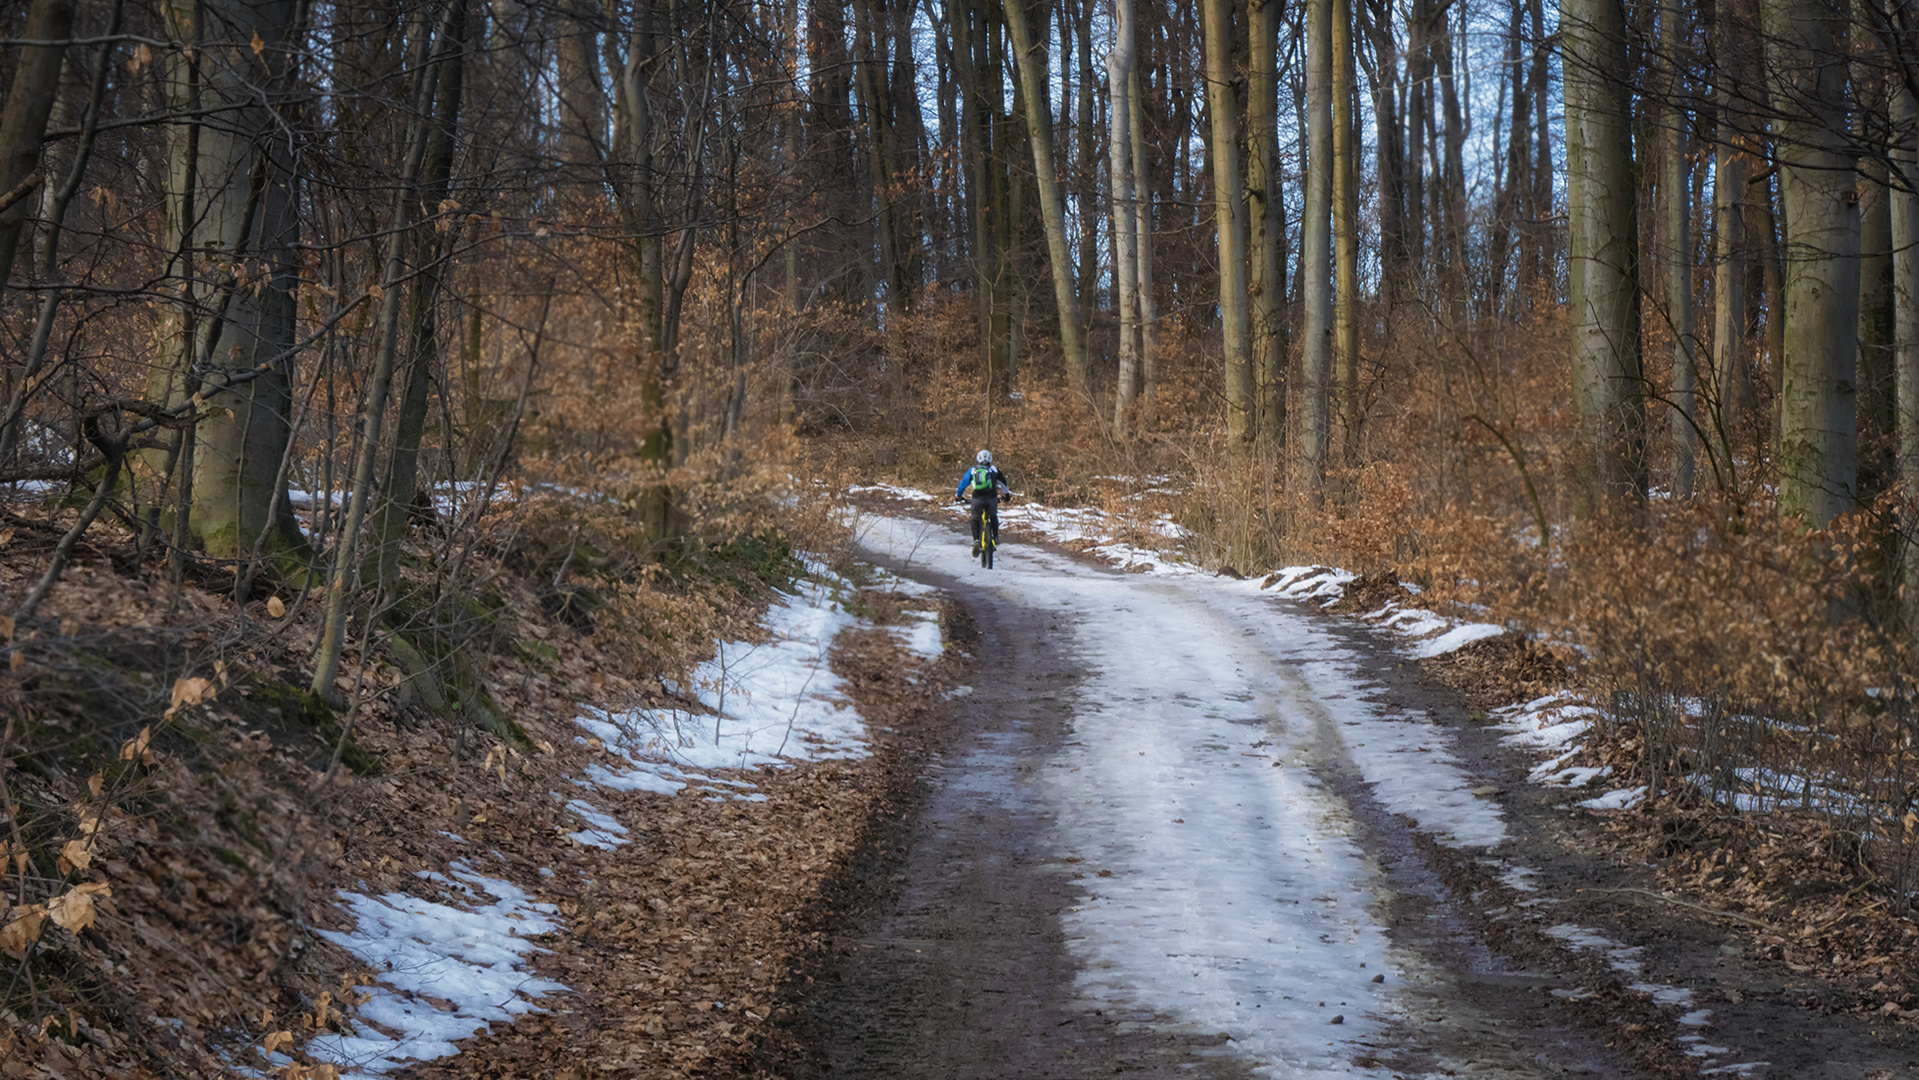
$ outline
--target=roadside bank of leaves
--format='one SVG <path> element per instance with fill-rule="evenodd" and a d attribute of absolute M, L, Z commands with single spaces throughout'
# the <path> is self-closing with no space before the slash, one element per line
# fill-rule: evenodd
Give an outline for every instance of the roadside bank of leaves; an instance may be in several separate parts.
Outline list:
<path fill-rule="evenodd" d="M 1648 755 L 1641 725 L 1616 720 L 1578 695 L 1575 667 L 1567 658 L 1523 635 L 1508 632 L 1418 662 L 1425 672 L 1460 695 L 1480 723 L 1516 703 L 1555 698 L 1572 711 L 1588 711 L 1592 721 L 1568 752 L 1554 758 L 1553 771 L 1606 776 L 1606 787 L 1623 790 L 1660 785 L 1668 789 L 1622 809 L 1582 811 L 1565 819 L 1578 844 L 1634 875 L 1649 871 L 1645 889 L 1618 894 L 1663 918 L 1698 920 L 1732 936 L 1742 963 L 1771 966 L 1783 975 L 1818 980 L 1822 990 L 1804 1003 L 1814 1011 L 1864 1014 L 1909 1026 L 1919 1021 L 1919 927 L 1891 884 L 1908 876 L 1877 865 L 1889 849 L 1861 842 L 1859 834 L 1834 827 L 1831 816 L 1781 805 L 1762 812 L 1737 812 L 1700 792 L 1682 775 L 1654 776 Z M 1326 610 L 1362 616 L 1413 597 L 1390 573 L 1356 577 Z M 1541 941 L 1515 951 L 1551 946 Z"/>
<path fill-rule="evenodd" d="M 806 1053 L 787 1025 L 829 940 L 845 876 L 898 806 L 917 774 L 920 731 L 938 723 L 943 696 L 961 669 L 951 655 L 929 662 L 902 645 L 881 616 L 879 623 L 840 632 L 830 666 L 871 732 L 874 752 L 866 757 L 803 763 L 748 772 L 764 802 L 708 800 L 689 787 L 674 795 L 631 793 L 622 819 L 639 822 L 626 844 L 610 851 L 578 845 L 554 866 L 557 880 L 578 879 L 578 894 L 560 904 L 568 929 L 541 942 L 550 951 L 534 964 L 538 973 L 567 984 L 573 993 L 551 999 L 548 1010 L 496 1028 L 464 1045 L 462 1054 L 395 1074 L 432 1080 L 583 1080 L 590 1077 L 721 1077 L 766 1075 L 771 1063 Z M 864 593 L 858 605 L 881 613 L 918 601 L 886 593 Z"/>
<path fill-rule="evenodd" d="M 724 1060 L 748 1045 L 785 968 L 779 914 L 809 904 L 808 875 L 830 875 L 841 846 L 836 830 L 867 804 L 859 765 L 840 762 L 757 775 L 766 803 L 707 803 L 701 795 L 594 797 L 624 813 L 637 841 L 610 853 L 567 839 L 581 828 L 560 793 L 606 752 L 578 739 L 580 702 L 674 705 L 671 660 L 756 623 L 774 579 L 797 570 L 774 535 L 713 545 L 635 587 L 571 571 L 571 598 L 594 589 L 592 610 L 556 602 L 554 575 L 512 542 L 466 555 L 467 582 L 447 591 L 461 628 L 458 674 L 446 683 L 511 723 L 483 726 L 454 706 L 439 711 L 381 632 L 351 635 L 342 686 L 358 703 L 344 710 L 305 693 L 318 613 L 310 596 L 286 590 L 234 600 L 232 574 L 192 561 L 183 585 L 141 560 L 132 536 L 103 525 L 91 531 L 32 622 L 0 626 L 5 879 L 0 920 L 0 1077 L 271 1077 L 324 1080 L 342 1070 L 306 1048 L 383 1030 L 362 1012 L 383 976 L 333 943 L 353 926 L 342 893 L 399 894 L 470 909 L 473 892 L 457 878 L 505 883 L 553 907 L 558 930 L 532 943 L 564 958 L 561 939 L 575 936 L 601 951 L 626 921 L 651 928 L 605 964 L 553 968 L 572 993 L 547 993 L 523 1025 L 576 1025 L 595 979 L 634 976 L 622 989 L 655 1005 L 638 1023 L 678 1029 L 644 1076 Z M 52 504 L 6 511 L 0 597 L 21 596 L 44 566 L 67 510 Z M 646 852 L 643 898 L 619 893 L 634 873 L 617 864 Z M 444 564 L 410 554 L 409 573 L 427 582 Z M 592 1073 L 598 1027 L 572 1058 Z M 759 912 L 751 932 L 723 933 L 727 918 Z M 687 943 L 677 954 L 642 952 L 665 941 Z M 408 1007 L 443 1008 L 429 993 Z M 489 1064 L 473 1075 L 513 1075 Z"/>

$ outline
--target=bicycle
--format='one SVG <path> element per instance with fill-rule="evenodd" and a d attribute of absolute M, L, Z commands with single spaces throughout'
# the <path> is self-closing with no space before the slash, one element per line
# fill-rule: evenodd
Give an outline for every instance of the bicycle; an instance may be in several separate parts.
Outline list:
<path fill-rule="evenodd" d="M 987 508 L 983 506 L 970 512 L 969 525 L 979 536 L 978 547 L 975 554 L 983 569 L 992 569 L 998 534 L 998 516 L 996 511 L 990 519 L 986 518 Z M 1010 502 L 1012 496 L 1008 495 L 1004 501 Z"/>
<path fill-rule="evenodd" d="M 994 552 L 997 545 L 997 514 L 990 521 L 984 520 L 987 512 L 984 506 L 974 512 L 974 522 L 980 537 L 977 554 L 982 568 L 991 570 L 993 564 Z"/>

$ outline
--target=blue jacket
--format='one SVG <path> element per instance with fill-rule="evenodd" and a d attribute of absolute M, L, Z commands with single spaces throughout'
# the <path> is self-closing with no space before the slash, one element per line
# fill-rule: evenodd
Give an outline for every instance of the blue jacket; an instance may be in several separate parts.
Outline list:
<path fill-rule="evenodd" d="M 1011 494 L 1011 489 L 1003 473 L 995 466 L 976 466 L 967 470 L 960 479 L 956 496 L 963 498 L 972 496 L 971 487 L 975 472 L 980 468 L 985 468 L 993 484 L 991 498 L 998 499 L 1003 494 Z"/>

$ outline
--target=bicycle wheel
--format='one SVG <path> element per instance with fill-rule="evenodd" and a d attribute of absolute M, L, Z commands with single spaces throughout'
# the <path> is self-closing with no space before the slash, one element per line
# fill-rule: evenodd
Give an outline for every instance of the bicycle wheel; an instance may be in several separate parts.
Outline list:
<path fill-rule="evenodd" d="M 983 539 L 981 553 L 981 564 L 983 568 L 991 570 L 993 564 L 995 543 L 989 539 Z"/>

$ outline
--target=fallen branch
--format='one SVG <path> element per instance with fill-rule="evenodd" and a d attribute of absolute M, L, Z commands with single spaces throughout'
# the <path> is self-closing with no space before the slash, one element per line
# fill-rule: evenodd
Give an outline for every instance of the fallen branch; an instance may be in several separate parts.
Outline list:
<path fill-rule="evenodd" d="M 1707 907 L 1648 890 L 1636 888 L 1623 887 L 1619 888 L 1587 888 L 1576 890 L 1583 893 L 1622 894 L 1650 898 L 1712 917 L 1730 920 L 1748 925 L 1782 937 L 1789 935 L 1784 930 L 1763 920 L 1737 913 Z"/>

